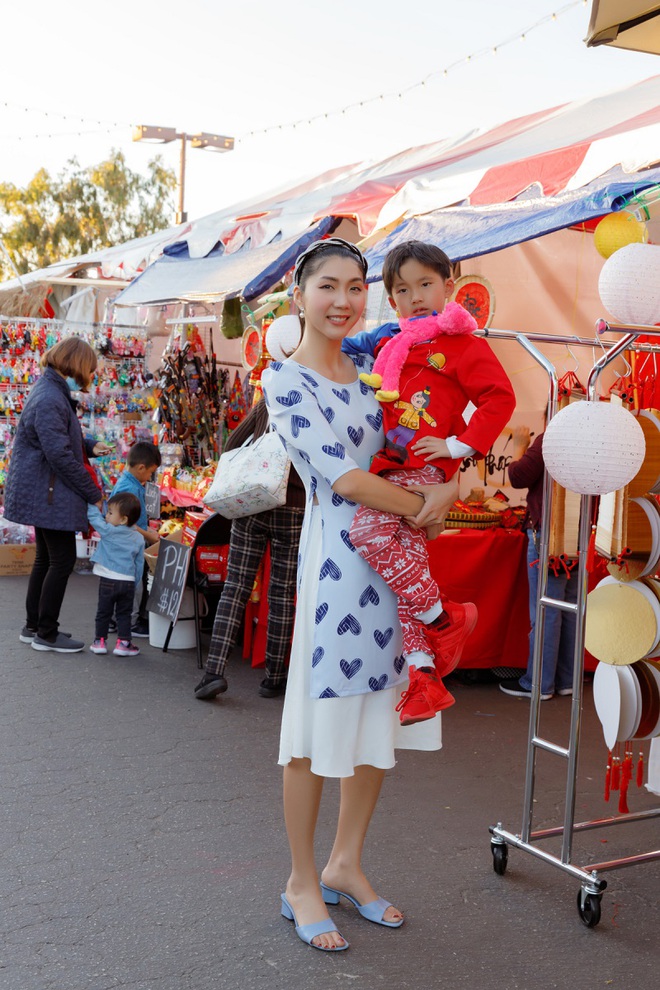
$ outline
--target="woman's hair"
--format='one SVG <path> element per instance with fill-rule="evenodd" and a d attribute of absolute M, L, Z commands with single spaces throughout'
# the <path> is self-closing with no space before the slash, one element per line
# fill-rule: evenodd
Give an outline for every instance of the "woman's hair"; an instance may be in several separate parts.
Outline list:
<path fill-rule="evenodd" d="M 395 278 L 399 275 L 402 266 L 409 260 L 413 260 L 437 273 L 446 282 L 452 275 L 452 264 L 449 258 L 443 250 L 430 243 L 414 240 L 410 240 L 397 245 L 386 254 L 383 264 L 382 277 L 386 291 L 390 296 Z"/>
<path fill-rule="evenodd" d="M 140 517 L 141 511 L 141 507 L 139 499 L 133 493 L 127 492 L 120 492 L 108 498 L 107 506 L 116 505 L 121 516 L 125 516 L 127 520 L 126 526 L 131 527 L 136 524 Z"/>
<path fill-rule="evenodd" d="M 41 360 L 41 366 L 45 368 L 50 367 L 57 371 L 65 377 L 72 377 L 82 389 L 86 389 L 90 384 L 97 366 L 97 355 L 93 348 L 85 341 L 79 337 L 72 336 L 60 341 L 45 352 Z"/>
<path fill-rule="evenodd" d="M 335 256 L 347 258 L 356 262 L 360 268 L 365 279 L 369 268 L 366 260 L 359 249 L 353 244 L 341 238 L 328 238 L 324 240 L 313 241 L 298 257 L 294 267 L 293 278 L 294 284 L 298 286 L 303 290 L 308 279 L 321 265 L 328 257 Z"/>

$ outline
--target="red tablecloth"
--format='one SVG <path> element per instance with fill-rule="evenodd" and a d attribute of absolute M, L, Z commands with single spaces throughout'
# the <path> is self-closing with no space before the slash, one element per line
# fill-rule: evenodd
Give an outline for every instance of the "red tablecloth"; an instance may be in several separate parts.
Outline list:
<path fill-rule="evenodd" d="M 500 666 L 525 667 L 527 662 L 529 621 L 528 615 L 527 538 L 524 532 L 498 528 L 487 530 L 462 530 L 448 531 L 428 545 L 431 569 L 443 592 L 453 601 L 474 601 L 479 611 L 479 622 L 466 644 L 460 666 L 470 668 L 487 668 Z M 251 656 L 253 667 L 264 664 L 267 614 L 268 559 L 266 561 L 262 597 L 259 605 L 247 607 L 246 616 L 245 657 Z M 251 628 L 256 614 L 256 628 Z"/>

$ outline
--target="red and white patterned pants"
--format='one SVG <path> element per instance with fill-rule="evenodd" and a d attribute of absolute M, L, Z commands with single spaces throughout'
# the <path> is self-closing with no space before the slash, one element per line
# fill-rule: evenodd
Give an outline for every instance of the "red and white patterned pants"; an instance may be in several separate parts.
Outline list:
<path fill-rule="evenodd" d="M 433 658 L 433 652 L 424 632 L 424 625 L 416 617 L 440 601 L 440 589 L 430 574 L 425 531 L 412 529 L 401 516 L 361 506 L 356 513 L 349 532 L 350 539 L 358 552 L 385 581 L 397 596 L 399 618 L 401 623 L 404 657 L 419 650 Z M 388 471 L 383 476 L 389 481 L 406 488 L 418 485 L 444 483 L 445 476 L 442 470 L 431 465 L 422 468 Z"/>

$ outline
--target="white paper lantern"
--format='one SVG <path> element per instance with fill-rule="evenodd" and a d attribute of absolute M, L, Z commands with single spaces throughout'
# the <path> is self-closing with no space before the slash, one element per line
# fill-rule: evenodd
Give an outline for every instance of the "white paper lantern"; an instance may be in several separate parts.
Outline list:
<path fill-rule="evenodd" d="M 643 432 L 634 416 L 620 406 L 607 402 L 593 402 L 582 401 L 572 403 L 559 412 L 548 424 L 543 439 L 543 455 L 547 471 L 558 484 L 570 491 L 582 494 L 600 495 L 615 491 L 627 485 L 637 473 L 645 457 L 645 441 Z"/>
<path fill-rule="evenodd" d="M 603 266 L 599 279 L 599 292 L 602 303 L 613 317 L 621 323 L 631 324 L 654 325 L 660 321 L 660 246 L 649 244 L 630 244 L 613 253 Z"/>
<path fill-rule="evenodd" d="M 300 342 L 301 332 L 301 324 L 299 318 L 293 315 L 285 315 L 275 319 L 267 330 L 265 340 L 267 349 L 272 358 L 277 361 L 282 361 L 294 351 Z"/>

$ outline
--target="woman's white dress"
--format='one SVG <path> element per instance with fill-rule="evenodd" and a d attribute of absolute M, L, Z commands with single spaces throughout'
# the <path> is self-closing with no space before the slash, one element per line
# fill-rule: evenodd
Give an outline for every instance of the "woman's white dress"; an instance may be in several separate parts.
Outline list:
<path fill-rule="evenodd" d="M 357 467 L 367 470 L 372 456 L 382 444 L 382 415 L 371 390 L 357 379 L 349 384 L 339 384 L 289 359 L 283 363 L 273 362 L 263 375 L 264 391 L 271 419 L 307 489 L 307 505 L 300 546 L 297 609 L 281 732 L 279 763 L 285 765 L 293 758 L 310 758 L 313 773 L 326 777 L 352 776 L 355 766 L 368 765 L 386 769 L 395 765 L 394 749 L 436 750 L 441 747 L 441 716 L 402 728 L 395 707 L 408 681 L 401 653 L 401 636 L 394 594 L 354 549 L 346 537 L 357 506 L 333 493 L 332 485 L 343 474 Z M 369 367 L 372 360 L 352 355 L 358 371 Z"/>

